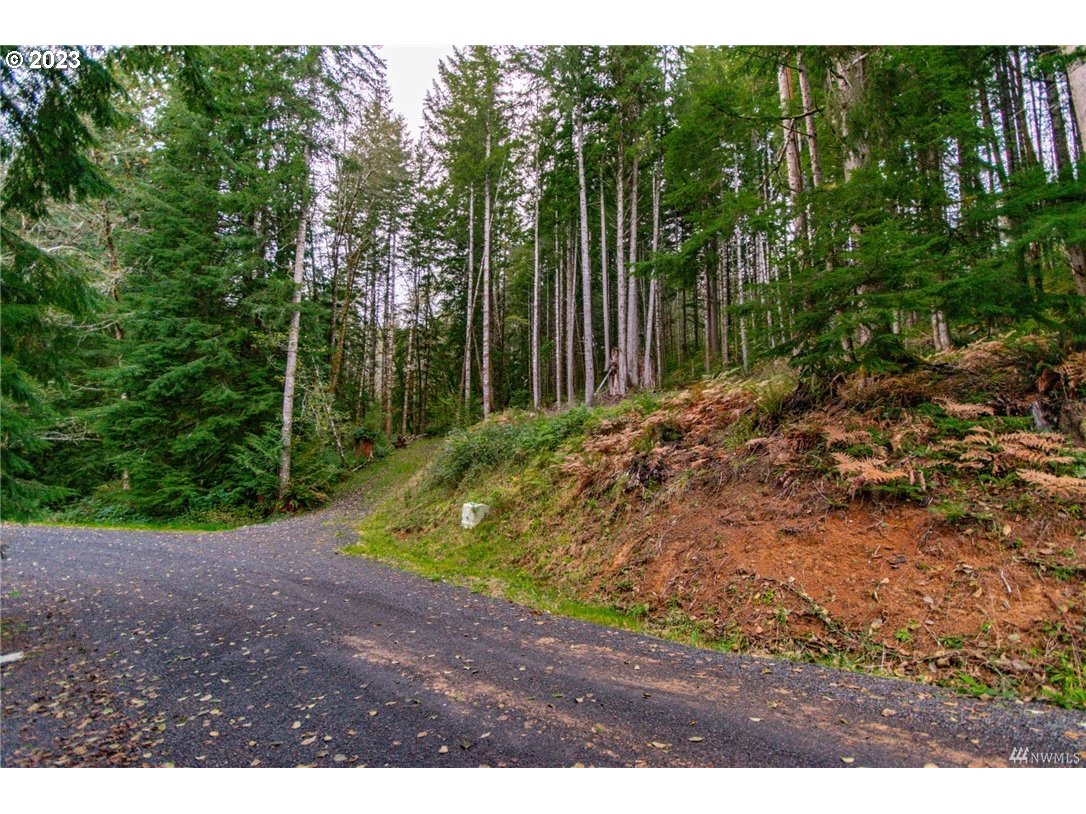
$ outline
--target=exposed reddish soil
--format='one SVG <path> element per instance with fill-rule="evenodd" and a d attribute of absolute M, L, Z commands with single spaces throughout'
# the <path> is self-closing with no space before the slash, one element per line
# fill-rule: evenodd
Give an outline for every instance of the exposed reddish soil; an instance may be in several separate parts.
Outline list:
<path fill-rule="evenodd" d="M 1072 474 L 1086 459 L 1070 435 L 1023 427 L 1032 404 L 1045 398 L 999 343 L 988 341 L 941 362 L 937 375 L 913 375 L 847 383 L 837 400 L 818 411 L 778 412 L 768 423 L 758 405 L 766 393 L 725 380 L 682 393 L 648 416 L 607 422 L 562 469 L 572 480 L 570 507 L 589 498 L 602 505 L 607 534 L 588 522 L 563 554 L 599 563 L 586 593 L 630 609 L 642 604 L 652 619 L 690 620 L 699 635 L 743 648 L 830 660 L 911 677 L 1043 696 L 1074 689 L 1081 694 L 1083 652 L 1086 648 L 1086 522 L 1081 499 L 1086 481 Z M 996 382 L 1002 389 L 984 399 L 976 390 Z"/>

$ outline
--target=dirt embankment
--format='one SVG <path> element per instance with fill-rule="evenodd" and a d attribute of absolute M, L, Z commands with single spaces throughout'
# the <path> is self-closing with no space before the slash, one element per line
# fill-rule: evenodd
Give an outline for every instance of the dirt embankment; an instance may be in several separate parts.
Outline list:
<path fill-rule="evenodd" d="M 668 624 L 688 623 L 699 636 L 743 649 L 781 653 L 956 685 L 979 692 L 1015 692 L 1075 706 L 1086 704 L 1082 665 L 1086 634 L 1086 449 L 1076 443 L 1076 428 L 1056 429 L 1060 417 L 1071 413 L 1086 381 L 1086 353 L 1047 363 L 1056 351 L 1044 342 L 1027 347 L 988 341 L 939 358 L 929 367 L 896 376 L 856 377 L 815 409 L 780 379 L 755 385 L 719 380 L 682 393 L 649 415 L 604 421 L 562 468 L 570 508 L 590 502 L 601 521 L 584 522 L 555 562 L 592 559 L 598 566 L 586 593 Z"/>

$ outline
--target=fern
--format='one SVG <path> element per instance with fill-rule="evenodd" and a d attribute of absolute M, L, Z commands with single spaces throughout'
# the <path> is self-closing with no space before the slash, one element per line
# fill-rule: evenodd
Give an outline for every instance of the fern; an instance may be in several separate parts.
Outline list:
<path fill-rule="evenodd" d="M 1086 500 L 1086 479 L 1067 476 L 1058 476 L 1045 472 L 1032 469 L 1018 469 L 1017 474 L 1021 479 L 1040 487 L 1044 491 L 1060 499 L 1077 502 Z"/>

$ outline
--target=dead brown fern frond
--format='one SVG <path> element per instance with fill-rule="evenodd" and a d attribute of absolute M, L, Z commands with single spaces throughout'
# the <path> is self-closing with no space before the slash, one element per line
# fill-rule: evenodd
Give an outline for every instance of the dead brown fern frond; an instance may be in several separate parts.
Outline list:
<path fill-rule="evenodd" d="M 1052 463 L 1056 463 L 1061 461 L 1052 460 L 1052 456 L 1047 455 L 1045 452 L 1020 445 L 1007 443 L 1002 445 L 1002 457 L 1005 459 L 1013 459 L 1026 464 L 1036 467 L 1044 466 Z"/>
<path fill-rule="evenodd" d="M 935 402 L 947 413 L 956 418 L 978 418 L 982 416 L 991 416 L 995 414 L 994 409 L 988 405 L 972 404 L 966 404 L 953 401 L 949 399 L 936 399 Z"/>
<path fill-rule="evenodd" d="M 1067 476 L 1059 476 L 1032 469 L 1019 469 L 1016 474 L 1022 479 L 1039 487 L 1047 493 L 1060 499 L 1075 502 L 1086 501 L 1086 479 Z"/>
<path fill-rule="evenodd" d="M 1057 369 L 1064 377 L 1070 389 L 1075 390 L 1086 384 L 1086 351 L 1079 351 L 1068 356 L 1062 365 L 1060 365 Z"/>
<path fill-rule="evenodd" d="M 822 433 L 828 446 L 865 444 L 871 441 L 871 435 L 869 431 L 861 429 L 855 430 L 849 430 L 836 425 L 830 425 L 822 428 Z"/>
<path fill-rule="evenodd" d="M 1064 445 L 1063 440 L 1055 435 L 1046 435 L 1030 432 L 1016 432 L 1000 435 L 997 440 L 1002 445 L 1008 444 L 1018 445 L 1045 452 L 1054 453 L 1060 451 Z"/>
<path fill-rule="evenodd" d="M 869 473 L 884 471 L 878 468 L 886 464 L 886 460 L 877 458 L 857 459 L 845 453 L 832 453 L 832 458 L 836 461 L 835 470 L 842 475 L 856 475 L 863 476 Z"/>

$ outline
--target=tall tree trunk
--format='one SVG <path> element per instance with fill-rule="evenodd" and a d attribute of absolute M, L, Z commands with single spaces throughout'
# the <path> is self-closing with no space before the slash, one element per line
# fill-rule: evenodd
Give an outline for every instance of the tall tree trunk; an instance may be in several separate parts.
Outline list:
<path fill-rule="evenodd" d="M 395 268 L 396 234 L 390 224 L 389 252 L 386 269 L 386 275 L 381 374 L 382 407 L 385 435 L 392 435 L 392 395 L 393 365 L 393 348 L 395 324 Z"/>
<path fill-rule="evenodd" d="M 350 309 L 354 302 L 354 278 L 359 259 L 357 250 L 348 256 L 344 299 L 340 315 L 337 321 L 335 345 L 332 360 L 328 390 L 334 397 L 337 392 L 340 372 L 344 355 L 346 335 L 349 322 Z"/>
<path fill-rule="evenodd" d="M 554 306 L 555 381 L 556 405 L 557 410 L 561 411 L 562 405 L 563 370 L 562 365 L 563 343 L 563 325 L 562 314 L 564 269 L 558 235 L 557 212 L 555 212 L 555 245 Z"/>
<path fill-rule="evenodd" d="M 295 381 L 297 363 L 301 312 L 300 306 L 304 276 L 304 260 L 309 213 L 308 206 L 308 177 L 302 199 L 302 206 L 296 238 L 293 274 L 293 290 L 291 304 L 291 320 L 289 330 L 282 405 L 281 438 L 281 452 L 278 482 L 278 497 L 281 502 L 289 489 L 291 473 L 292 431 L 293 426 Z M 304 161 L 308 175 L 309 151 L 307 147 L 304 153 Z"/>
<path fill-rule="evenodd" d="M 616 275 L 618 347 L 617 366 L 617 375 L 614 382 L 614 387 L 610 395 L 621 396 L 627 392 L 628 373 L 627 340 L 627 296 L 625 254 L 625 211 L 624 194 L 625 174 L 624 148 L 620 140 L 618 147 L 618 159 L 616 177 Z"/>
<path fill-rule="evenodd" d="M 566 334 L 566 397 L 568 406 L 572 407 L 575 401 L 575 349 L 576 291 L 576 248 L 571 225 L 567 225 L 566 246 L 565 280 L 566 308 L 565 312 Z"/>
<path fill-rule="evenodd" d="M 1011 92 L 1011 85 L 1005 60 L 1001 58 L 996 60 L 997 96 L 1004 140 L 1004 147 L 1008 177 L 1014 175 L 1020 167 L 1019 138 L 1016 131 Z"/>
<path fill-rule="evenodd" d="M 725 369 L 731 364 L 730 351 L 731 272 L 728 257 L 729 245 L 718 237 L 718 250 L 721 266 L 723 297 L 722 324 L 722 363 Z"/>
<path fill-rule="evenodd" d="M 747 330 L 747 318 L 743 310 L 746 301 L 745 296 L 745 281 L 744 242 L 741 230 L 739 236 L 738 251 L 737 278 L 738 300 L 740 308 L 739 328 L 742 362 L 744 373 L 749 373 L 750 368 L 749 359 L 749 346 Z"/>
<path fill-rule="evenodd" d="M 805 129 L 811 168 L 811 178 L 815 188 L 821 187 L 823 182 L 822 168 L 815 127 L 813 97 L 802 51 L 797 51 L 797 59 L 801 100 L 805 114 Z"/>
<path fill-rule="evenodd" d="M 579 189 L 582 299 L 584 375 L 585 379 L 585 405 L 591 406 L 595 390 L 594 353 L 594 343 L 592 319 L 591 265 L 588 221 L 587 196 L 583 152 L 583 126 L 579 104 L 574 109 L 573 117 L 574 137 L 578 169 Z"/>
<path fill-rule="evenodd" d="M 462 377 L 462 389 L 464 400 L 465 412 L 470 411 L 471 393 L 471 360 L 473 336 L 473 322 L 476 294 L 473 283 L 474 277 L 474 184 L 469 190 L 468 236 L 467 279 L 466 325 Z"/>
<path fill-rule="evenodd" d="M 532 308 L 531 321 L 531 367 L 533 408 L 538 411 L 541 407 L 542 390 L 540 366 L 540 295 L 541 279 L 540 256 L 540 212 L 541 178 L 538 178 L 534 212 L 534 258 Z"/>
<path fill-rule="evenodd" d="M 1067 133 L 1058 87 L 1055 76 L 1051 70 L 1044 70 L 1043 77 L 1046 94 L 1048 114 L 1052 131 L 1053 155 L 1060 179 L 1067 180 L 1072 175 L 1072 165 L 1070 151 L 1068 146 Z"/>
<path fill-rule="evenodd" d="M 610 365 L 611 349 L 610 286 L 610 279 L 607 252 L 607 226 L 605 200 L 603 162 L 601 158 L 599 175 L 600 211 L 600 240 L 602 293 L 603 309 L 604 358 Z"/>
<path fill-rule="evenodd" d="M 982 122 L 988 143 L 987 148 L 990 152 L 991 162 L 999 179 L 1001 187 L 1005 190 L 1009 170 L 1005 163 L 1005 156 L 999 147 L 997 134 L 992 115 L 987 86 L 983 79 L 978 79 L 978 85 L 977 90 Z"/>
<path fill-rule="evenodd" d="M 628 368 L 627 375 L 629 383 L 637 388 L 640 382 L 639 371 L 640 327 L 639 320 L 640 314 L 638 302 L 638 279 L 633 272 L 637 261 L 637 239 L 638 167 L 638 162 L 636 158 L 631 165 L 631 184 L 629 238 L 626 309 L 627 322 L 626 329 L 626 352 Z"/>
<path fill-rule="evenodd" d="M 845 152 L 843 160 L 843 176 L 846 185 L 855 172 L 865 164 L 867 153 L 867 146 L 864 138 L 858 136 L 851 121 L 852 114 L 865 92 L 867 53 L 854 51 L 848 52 L 837 61 L 836 70 L 841 101 L 840 132 L 845 145 Z M 861 346 L 870 340 L 870 330 L 866 324 L 859 324 L 854 341 Z M 850 243 L 857 244 L 862 235 L 862 227 L 854 220 L 850 227 Z M 858 285 L 856 291 L 860 298 L 858 303 L 862 308 L 865 285 Z M 846 351 L 851 350 L 851 339 L 845 336 L 844 343 Z"/>
<path fill-rule="evenodd" d="M 113 236 L 113 226 L 109 214 L 108 206 L 102 203 L 103 217 L 103 229 L 108 259 L 108 275 L 110 296 L 116 303 L 120 304 L 120 272 L 117 253 Z M 131 487 L 130 471 L 127 466 L 122 469 L 121 476 L 121 485 L 122 491 L 129 491 Z M 113 335 L 115 340 L 119 342 L 123 340 L 124 335 L 119 314 L 113 325 Z M 127 393 L 121 393 L 120 401 L 128 401 Z"/>
<path fill-rule="evenodd" d="M 406 436 L 408 432 L 408 423 L 410 403 L 415 369 L 412 365 L 413 354 L 417 354 L 416 341 L 416 335 L 418 327 L 419 305 L 419 293 L 418 266 L 417 262 L 413 262 L 412 281 L 412 318 L 408 336 L 408 343 L 404 360 L 404 387 L 400 434 Z"/>
<path fill-rule="evenodd" d="M 652 353 L 653 338 L 657 305 L 658 289 L 659 282 L 654 268 L 653 275 L 650 281 L 648 298 L 645 347 L 642 368 L 642 384 L 645 389 L 655 389 L 656 381 Z M 658 251 L 659 237 L 660 174 L 658 163 L 653 166 L 652 184 L 653 228 L 651 242 L 652 255 L 654 260 Z"/>
<path fill-rule="evenodd" d="M 482 265 L 483 269 L 482 294 L 482 363 L 483 415 L 484 419 L 490 415 L 492 408 L 491 353 L 491 306 L 490 289 L 491 211 L 490 170 L 489 164 L 491 153 L 491 136 L 488 120 L 487 127 L 485 157 L 487 166 L 485 176 L 484 205 L 484 227 Z"/>
<path fill-rule="evenodd" d="M 780 65 L 778 71 L 778 83 L 782 114 L 782 127 L 784 131 L 787 172 L 790 200 L 793 212 L 793 239 L 801 246 L 806 237 L 806 226 L 804 212 L 799 201 L 803 188 L 797 127 L 797 119 L 792 117 L 793 106 L 792 69 L 786 65 Z"/>
<path fill-rule="evenodd" d="M 1010 56 L 1011 90 L 1020 150 L 1025 166 L 1031 167 L 1038 163 L 1037 153 L 1034 149 L 1027 120 L 1027 113 L 1022 82 L 1022 72 L 1020 62 L 1020 56 L 1017 48 L 1010 48 L 1009 52 Z"/>
<path fill-rule="evenodd" d="M 377 227 L 374 226 L 374 253 L 371 259 L 370 286 L 370 303 L 368 311 L 367 334 L 366 371 L 367 386 L 366 391 L 368 397 L 366 410 L 368 414 L 369 406 L 377 402 L 376 394 L 378 362 L 378 322 L 381 260 L 377 252 Z"/>

